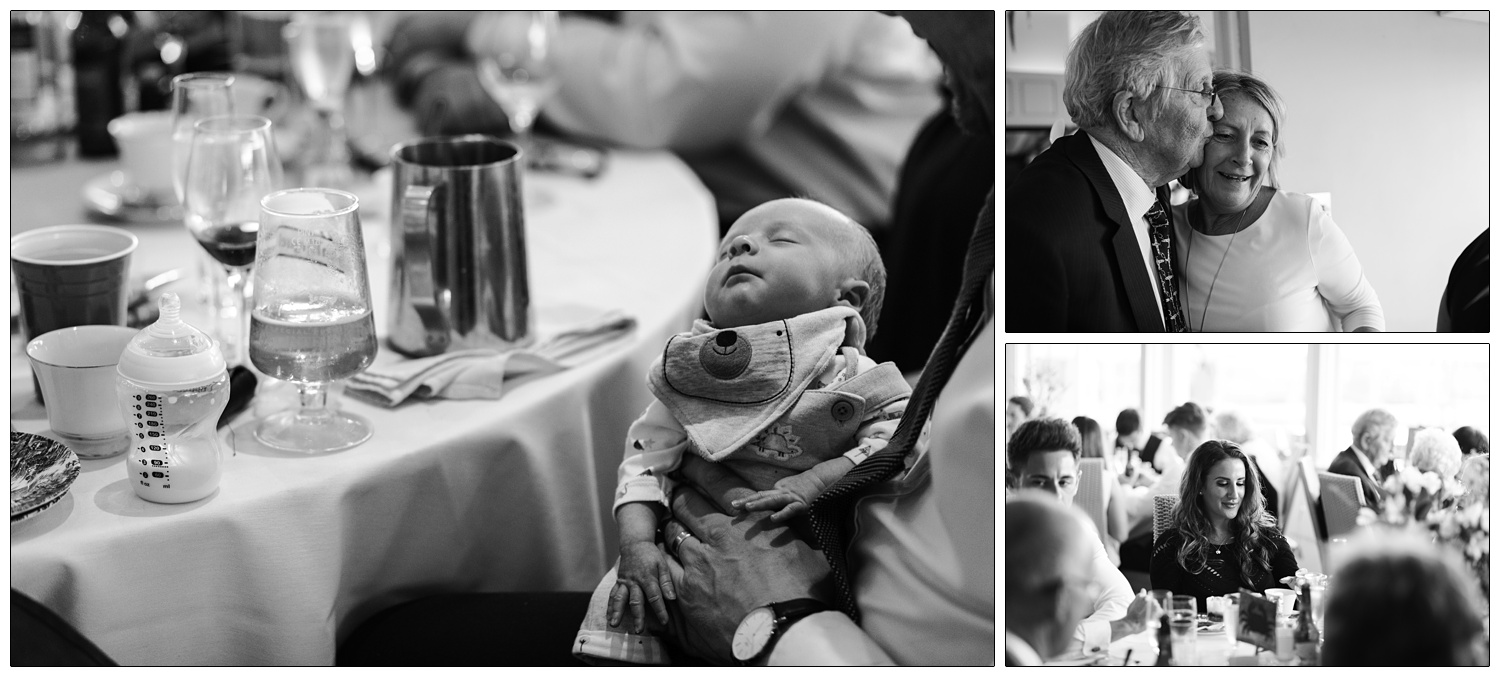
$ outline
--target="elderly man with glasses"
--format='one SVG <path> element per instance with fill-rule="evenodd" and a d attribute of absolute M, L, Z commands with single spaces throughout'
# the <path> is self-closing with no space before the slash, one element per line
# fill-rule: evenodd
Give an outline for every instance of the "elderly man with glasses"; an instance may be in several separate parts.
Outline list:
<path fill-rule="evenodd" d="M 1167 11 L 1107 11 L 1077 36 L 1065 63 L 1064 105 L 1082 132 L 1059 139 L 1007 184 L 1006 331 L 1185 331 L 1186 323 L 1172 270 L 1175 257 L 1167 184 L 1203 162 L 1203 146 L 1223 111 L 1212 87 L 1212 73 L 1200 20 L 1191 14 Z"/>

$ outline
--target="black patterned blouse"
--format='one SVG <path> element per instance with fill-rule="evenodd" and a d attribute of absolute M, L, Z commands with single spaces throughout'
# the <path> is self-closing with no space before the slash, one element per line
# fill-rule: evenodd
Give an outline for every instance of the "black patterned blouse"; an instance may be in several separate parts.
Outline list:
<path fill-rule="evenodd" d="M 1200 614 L 1206 611 L 1206 597 L 1237 593 L 1242 588 L 1262 593 L 1269 588 L 1287 588 L 1279 580 L 1284 577 L 1294 575 L 1298 565 L 1288 543 L 1277 529 L 1263 530 L 1263 542 L 1271 549 L 1270 564 L 1272 570 L 1258 574 L 1251 582 L 1243 580 L 1239 567 L 1239 552 L 1236 540 L 1222 546 L 1210 546 L 1206 568 L 1197 574 L 1188 573 L 1178 562 L 1176 556 L 1182 542 L 1182 536 L 1174 530 L 1165 533 L 1155 542 L 1150 567 L 1150 576 L 1153 589 L 1169 589 L 1174 594 L 1190 594 L 1196 597 Z M 1215 548 L 1222 551 L 1215 554 Z"/>

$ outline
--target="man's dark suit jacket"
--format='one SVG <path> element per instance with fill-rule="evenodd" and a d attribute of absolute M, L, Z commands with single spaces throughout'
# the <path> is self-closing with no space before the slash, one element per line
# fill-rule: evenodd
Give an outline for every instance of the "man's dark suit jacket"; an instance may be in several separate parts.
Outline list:
<path fill-rule="evenodd" d="M 1365 504 L 1378 512 L 1383 503 L 1383 495 L 1379 488 L 1379 480 L 1370 476 L 1354 454 L 1358 453 L 1351 447 L 1339 453 L 1329 466 L 1328 472 L 1336 474 L 1358 477 L 1361 481 L 1361 485 L 1365 498 Z"/>
<path fill-rule="evenodd" d="M 1145 262 L 1121 196 L 1088 136 L 1083 132 L 1060 138 L 1023 170 L 1006 188 L 1006 304 L 1005 331 L 1046 331 L 1093 332 L 1164 331 L 1161 311 L 1153 293 L 1154 275 Z M 1158 199 L 1169 206 L 1166 188 L 1157 188 Z M 1175 262 L 1175 242 L 1170 249 Z"/>

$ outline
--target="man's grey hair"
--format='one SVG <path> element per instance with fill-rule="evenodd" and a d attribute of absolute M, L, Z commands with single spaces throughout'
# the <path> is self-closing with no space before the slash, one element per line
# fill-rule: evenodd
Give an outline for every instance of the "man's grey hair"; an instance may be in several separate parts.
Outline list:
<path fill-rule="evenodd" d="M 1112 110 L 1115 94 L 1127 90 L 1144 101 L 1148 114 L 1154 117 L 1160 113 L 1165 98 L 1153 96 L 1159 83 L 1177 87 L 1175 67 L 1178 58 L 1188 55 L 1205 40 L 1200 18 L 1192 14 L 1175 11 L 1107 11 L 1086 27 L 1076 38 L 1066 58 L 1063 99 L 1070 117 L 1082 130 L 1112 129 Z"/>
<path fill-rule="evenodd" d="M 1351 431 L 1354 440 L 1357 444 L 1367 432 L 1376 432 L 1394 428 L 1397 423 L 1396 418 L 1387 411 L 1378 408 L 1369 410 L 1359 415 L 1353 424 Z"/>

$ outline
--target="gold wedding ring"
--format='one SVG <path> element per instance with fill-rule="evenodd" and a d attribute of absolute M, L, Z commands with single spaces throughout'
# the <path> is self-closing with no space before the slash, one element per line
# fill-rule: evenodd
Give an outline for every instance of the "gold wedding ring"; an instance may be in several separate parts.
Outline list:
<path fill-rule="evenodd" d="M 692 535 L 684 526 L 679 524 L 680 532 L 672 541 L 672 550 L 675 555 L 678 551 L 679 552 L 681 544 Z"/>

